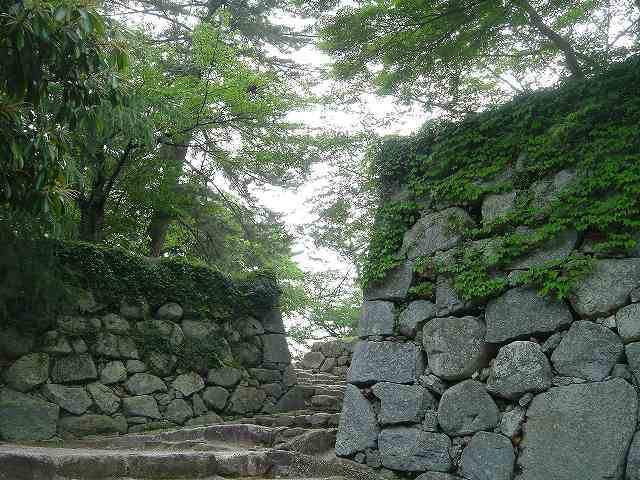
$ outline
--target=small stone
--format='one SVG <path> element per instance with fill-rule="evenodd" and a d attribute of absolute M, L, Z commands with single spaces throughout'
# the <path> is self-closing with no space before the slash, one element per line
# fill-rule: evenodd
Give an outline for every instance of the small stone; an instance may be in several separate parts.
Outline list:
<path fill-rule="evenodd" d="M 183 314 L 183 310 L 181 306 L 176 303 L 170 302 L 161 306 L 156 313 L 155 317 L 161 320 L 165 320 L 177 322 L 182 318 Z"/>
<path fill-rule="evenodd" d="M 399 315 L 398 322 L 399 333 L 409 337 L 415 337 L 417 329 L 422 326 L 422 323 L 436 317 L 436 307 L 434 303 L 424 300 L 418 300 L 410 303 Z"/>
<path fill-rule="evenodd" d="M 551 359 L 556 370 L 561 375 L 579 377 L 594 381 L 601 381 L 610 374 L 611 370 L 621 357 L 623 350 L 623 345 L 620 337 L 610 330 L 598 324 L 588 321 L 576 321 L 572 326 L 552 355 Z"/>
<path fill-rule="evenodd" d="M 611 373 L 611 377 L 617 378 L 621 378 L 628 381 L 628 382 L 633 384 L 633 375 L 628 366 L 620 363 L 615 365 Z"/>
<path fill-rule="evenodd" d="M 358 324 L 359 328 L 359 336 L 362 338 L 375 335 L 393 335 L 395 322 L 395 308 L 393 303 L 385 301 L 365 301 L 362 306 L 361 317 Z"/>
<path fill-rule="evenodd" d="M 127 360 L 126 363 L 126 369 L 129 374 L 141 373 L 146 372 L 147 368 L 146 364 L 143 362 L 139 360 Z"/>
<path fill-rule="evenodd" d="M 108 362 L 102 370 L 100 374 L 100 379 L 102 383 L 107 385 L 122 382 L 126 380 L 127 376 L 127 371 L 122 361 L 117 360 L 117 361 Z"/>
<path fill-rule="evenodd" d="M 567 332 L 556 332 L 549 337 L 541 346 L 542 352 L 547 355 L 551 354 L 560 343 Z"/>
<path fill-rule="evenodd" d="M 510 440 L 506 437 L 495 433 L 479 432 L 473 436 L 472 440 L 462 453 L 461 468 L 461 473 L 465 478 L 475 480 L 511 480 L 513 476 L 515 457 L 514 451 Z"/>
<path fill-rule="evenodd" d="M 363 452 L 360 452 L 356 454 L 354 458 L 354 461 L 358 463 L 365 463 L 366 456 L 365 455 Z"/>
<path fill-rule="evenodd" d="M 11 365 L 4 375 L 4 379 L 9 387 L 20 392 L 26 392 L 31 390 L 44 383 L 49 376 L 49 356 L 44 353 L 33 353 L 21 357 Z"/>
<path fill-rule="evenodd" d="M 51 380 L 55 383 L 71 383 L 82 382 L 88 380 L 96 380 L 98 377 L 95 365 L 91 356 L 87 354 L 76 354 L 57 358 L 51 370 Z"/>
<path fill-rule="evenodd" d="M 525 409 L 519 406 L 515 406 L 512 410 L 503 413 L 498 430 L 507 437 L 512 438 L 516 437 L 521 431 L 521 427 L 525 417 Z"/>
<path fill-rule="evenodd" d="M 566 386 L 576 384 L 585 383 L 586 381 L 585 379 L 576 377 L 566 376 L 554 376 L 552 379 L 552 386 Z"/>
<path fill-rule="evenodd" d="M 103 309 L 104 305 L 100 304 L 96 301 L 94 296 L 92 292 L 84 290 L 81 290 L 75 294 L 77 295 L 76 302 L 76 307 L 80 313 L 94 313 L 99 311 Z"/>
<path fill-rule="evenodd" d="M 485 343 L 485 325 L 479 319 L 469 316 L 460 318 L 456 317 L 437 318 L 428 322 L 423 328 L 423 341 L 425 350 L 427 354 L 429 367 L 434 374 L 446 380 L 458 380 L 471 377 L 473 373 L 487 365 L 492 350 L 490 346 Z"/>
<path fill-rule="evenodd" d="M 372 386 L 372 392 L 381 402 L 381 407 L 378 417 L 379 424 L 389 424 L 409 422 L 416 423 L 421 422 L 428 408 L 437 408 L 437 404 L 434 398 L 426 389 L 419 385 L 402 385 L 391 383 L 382 382 Z"/>
<path fill-rule="evenodd" d="M 364 397 L 358 388 L 352 385 L 346 385 L 342 414 L 338 429 L 335 447 L 336 456 L 350 456 L 357 452 L 375 448 L 377 444 L 379 429 L 375 413 L 373 407 Z"/>
<path fill-rule="evenodd" d="M 87 385 L 87 389 L 97 407 L 104 413 L 111 415 L 115 413 L 120 407 L 120 398 L 116 395 L 113 392 L 110 388 L 105 385 L 96 382 Z"/>
<path fill-rule="evenodd" d="M 482 430 L 490 430 L 496 427 L 499 421 L 499 411 L 495 403 L 486 390 L 485 385 L 474 380 L 467 380 L 457 384 L 445 391 L 439 403 L 438 416 L 439 423 L 445 433 L 452 436 L 467 435 Z"/>
<path fill-rule="evenodd" d="M 159 412 L 156 400 L 151 395 L 141 395 L 143 396 L 126 397 L 122 399 L 122 406 L 124 414 L 129 417 L 139 416 L 157 419 L 161 418 L 160 412 Z"/>
<path fill-rule="evenodd" d="M 169 404 L 165 413 L 165 417 L 170 421 L 181 425 L 185 423 L 189 418 L 193 417 L 193 411 L 191 407 L 185 400 L 181 399 L 175 399 Z"/>
<path fill-rule="evenodd" d="M 226 406 L 229 395 L 228 391 L 224 388 L 215 386 L 211 386 L 206 388 L 202 394 L 202 398 L 205 404 L 211 409 L 219 412 L 223 410 Z"/>
<path fill-rule="evenodd" d="M 618 332 L 624 343 L 628 343 L 640 341 L 640 304 L 636 303 L 622 308 L 617 312 L 615 316 Z"/>
<path fill-rule="evenodd" d="M 178 376 L 172 384 L 172 387 L 183 394 L 185 397 L 189 397 L 194 393 L 198 392 L 204 388 L 204 381 L 200 375 L 194 372 L 190 372 Z"/>
<path fill-rule="evenodd" d="M 408 472 L 421 472 L 428 470 L 447 472 L 451 467 L 451 460 L 449 456 L 450 440 L 446 435 L 439 433 L 426 432 L 417 428 L 396 426 L 384 429 L 379 435 L 378 442 L 382 464 L 388 468 Z"/>
<path fill-rule="evenodd" d="M 167 388 L 164 382 L 159 377 L 145 373 L 137 373 L 130 377 L 125 384 L 125 386 L 130 393 L 134 395 L 146 395 L 157 392 L 166 392 Z"/>
<path fill-rule="evenodd" d="M 195 320 L 183 320 L 181 324 L 183 333 L 184 333 L 185 337 L 198 340 L 206 338 L 209 334 L 213 332 L 217 329 L 217 325 L 213 324 L 213 323 Z"/>
<path fill-rule="evenodd" d="M 616 329 L 617 327 L 616 315 L 612 315 L 611 316 L 600 318 L 595 319 L 596 323 L 597 323 L 607 328 L 612 329 Z"/>
<path fill-rule="evenodd" d="M 386 342 L 374 342 L 360 341 L 355 347 L 347 381 L 357 385 L 365 385 L 383 381 L 398 383 L 412 383 L 418 378 L 418 372 L 422 372 L 424 368 L 422 353 L 414 344 L 408 343 Z"/>
<path fill-rule="evenodd" d="M 519 398 L 523 393 L 544 391 L 550 387 L 552 382 L 552 374 L 551 367 L 547 358 L 541 350 L 539 345 L 533 342 L 523 341 L 516 341 L 505 346 L 500 349 L 487 384 L 489 392 L 508 399 Z"/>
<path fill-rule="evenodd" d="M 487 306 L 485 316 L 487 328 L 486 342 L 499 343 L 515 340 L 524 337 L 529 337 L 539 333 L 553 332 L 559 328 L 572 323 L 573 318 L 567 306 L 562 302 L 553 301 L 542 297 L 533 289 L 523 287 L 509 290 L 501 296 L 490 301 Z"/>
<path fill-rule="evenodd" d="M 68 412 L 76 415 L 80 415 L 86 412 L 88 408 L 93 404 L 87 393 L 83 387 L 68 387 L 61 385 L 51 384 L 47 384 L 43 387 L 42 392 L 46 399 L 58 405 Z"/>

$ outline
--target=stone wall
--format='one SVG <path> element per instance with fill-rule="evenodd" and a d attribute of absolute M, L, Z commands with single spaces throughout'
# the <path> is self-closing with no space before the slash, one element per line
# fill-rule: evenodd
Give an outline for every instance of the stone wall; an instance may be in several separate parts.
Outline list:
<path fill-rule="evenodd" d="M 13 325 L 0 327 L 0 441 L 46 440 L 56 436 L 61 437 L 134 432 L 176 425 L 197 425 L 221 422 L 225 418 L 275 412 L 282 408 L 279 402 L 296 382 L 278 305 L 265 309 L 257 308 L 226 320 L 206 318 L 189 306 L 167 300 L 155 308 L 139 297 L 135 302 L 123 298 L 118 307 L 101 304 L 91 292 L 85 292 L 75 305 L 56 318 L 51 329 L 43 333 L 28 333 Z"/>
<path fill-rule="evenodd" d="M 504 274 L 512 281 L 528 269 L 579 252 L 594 259 L 592 271 L 578 281 L 564 301 L 541 295 L 534 287 L 513 286 L 490 300 L 463 301 L 452 287 L 451 278 L 437 273 L 431 279 L 435 286 L 433 299 L 411 300 L 410 287 L 418 281 L 413 265 L 419 257 L 447 263 L 464 240 L 450 224 L 481 225 L 509 212 L 520 194 L 532 195 L 534 201 L 547 202 L 574 181 L 577 172 L 563 171 L 537 182 L 528 190 L 486 195 L 478 206 L 433 205 L 405 235 L 401 253 L 405 263 L 388 273 L 386 280 L 366 290 L 360 329 L 360 340 L 354 349 L 335 452 L 375 467 L 418 476 L 420 480 L 484 479 L 553 480 L 640 479 L 640 433 L 636 433 L 638 420 L 638 381 L 640 377 L 640 247 L 625 255 L 604 256 L 595 252 L 588 236 L 571 229 L 512 264 Z M 486 254 L 499 247 L 488 241 L 482 245 Z"/>
<path fill-rule="evenodd" d="M 315 342 L 312 346 L 310 351 L 306 353 L 300 362 L 298 367 L 318 373 L 327 373 L 345 377 L 351 363 L 352 354 L 356 339 L 349 340 L 339 339 Z"/>

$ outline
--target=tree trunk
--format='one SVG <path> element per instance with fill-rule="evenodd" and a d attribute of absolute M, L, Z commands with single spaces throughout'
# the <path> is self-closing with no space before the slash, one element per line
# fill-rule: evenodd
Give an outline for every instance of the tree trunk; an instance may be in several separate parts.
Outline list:
<path fill-rule="evenodd" d="M 79 202 L 80 213 L 81 215 L 79 230 L 79 235 L 81 240 L 86 242 L 97 243 L 102 239 L 105 215 L 103 202 L 98 202 L 84 200 Z"/>
<path fill-rule="evenodd" d="M 149 255 L 153 257 L 159 257 L 162 253 L 168 229 L 174 219 L 173 215 L 165 209 L 159 208 L 155 208 L 148 228 L 147 233 L 150 238 L 149 247 Z M 165 164 L 171 165 L 179 170 L 182 170 L 188 149 L 186 145 L 190 139 L 185 139 L 184 144 L 178 145 L 161 145 L 159 154 Z M 168 186 L 168 190 L 177 191 L 179 176 L 175 175 L 171 180 L 173 184 Z"/>

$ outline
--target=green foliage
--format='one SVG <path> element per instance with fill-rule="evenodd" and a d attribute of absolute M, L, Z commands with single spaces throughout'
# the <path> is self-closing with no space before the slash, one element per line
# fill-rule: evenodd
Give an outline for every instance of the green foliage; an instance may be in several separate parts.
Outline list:
<path fill-rule="evenodd" d="M 402 235 L 418 217 L 418 204 L 425 206 L 446 203 L 464 205 L 477 212 L 484 194 L 515 189 L 521 191 L 514 211 L 483 227 L 463 229 L 464 245 L 454 252 L 454 261 L 440 265 L 432 259 L 422 259 L 416 269 L 424 275 L 443 273 L 453 276 L 455 289 L 466 299 L 488 298 L 501 292 L 509 285 L 502 271 L 509 264 L 570 228 L 594 242 L 596 251 L 602 254 L 619 253 L 634 247 L 640 226 L 640 140 L 637 127 L 640 121 L 640 58 L 635 57 L 612 67 L 605 73 L 587 81 L 573 81 L 563 87 L 520 97 L 498 109 L 470 116 L 455 124 L 432 124 L 417 136 L 407 139 L 407 151 L 412 152 L 407 180 L 408 196 L 406 201 L 387 203 L 381 208 L 364 275 L 364 284 L 379 279 L 398 262 L 397 253 L 402 241 Z M 575 254 L 561 262 L 553 262 L 531 270 L 515 279 L 515 285 L 534 283 L 545 293 L 564 297 L 578 278 L 590 269 L 590 258 Z M 540 204 L 526 189 L 565 168 L 576 171 L 576 180 L 547 203 Z M 526 233 L 516 230 L 518 226 L 526 226 L 531 230 Z M 394 161 L 387 157 L 385 163 Z"/>

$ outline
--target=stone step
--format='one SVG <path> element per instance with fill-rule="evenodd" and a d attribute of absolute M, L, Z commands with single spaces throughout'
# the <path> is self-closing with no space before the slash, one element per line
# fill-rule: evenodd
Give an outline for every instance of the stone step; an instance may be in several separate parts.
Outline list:
<path fill-rule="evenodd" d="M 340 416 L 339 412 L 324 412 L 313 409 L 299 411 L 265 415 L 257 415 L 253 418 L 240 419 L 233 421 L 240 423 L 250 423 L 263 426 L 275 427 L 280 426 L 288 427 L 309 428 L 337 427 Z"/>
<path fill-rule="evenodd" d="M 336 396 L 330 395 L 314 395 L 311 399 L 311 403 L 314 409 L 330 412 L 340 412 L 342 405 L 342 398 Z"/>
<path fill-rule="evenodd" d="M 296 370 L 296 374 L 298 378 L 319 378 L 338 381 L 346 381 L 346 376 L 342 376 L 325 373 L 316 373 L 311 371 L 305 370 Z"/>

